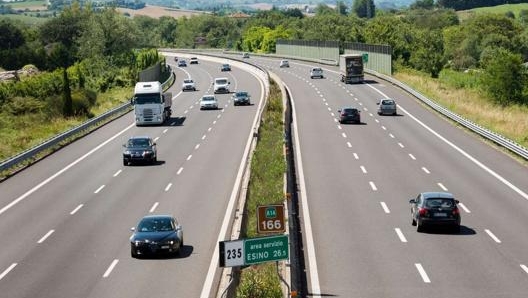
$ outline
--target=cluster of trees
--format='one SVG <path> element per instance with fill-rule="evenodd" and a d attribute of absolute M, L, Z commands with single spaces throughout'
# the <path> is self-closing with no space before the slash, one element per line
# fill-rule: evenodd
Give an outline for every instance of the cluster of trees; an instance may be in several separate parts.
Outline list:
<path fill-rule="evenodd" d="M 207 47 L 214 48 L 227 48 L 241 51 L 274 53 L 276 39 L 329 40 L 389 45 L 393 48 L 392 56 L 396 71 L 400 67 L 410 67 L 427 73 L 436 78 L 446 67 L 455 70 L 477 69 L 482 87 L 499 103 L 528 103 L 528 92 L 525 68 L 522 63 L 528 60 L 528 27 L 523 18 L 501 15 L 476 15 L 461 23 L 454 10 L 435 7 L 428 9 L 423 8 L 428 0 L 417 0 L 412 9 L 393 12 L 378 11 L 371 15 L 361 15 L 368 5 L 373 5 L 373 0 L 357 0 L 358 6 L 347 7 L 344 1 L 338 1 L 335 8 L 322 4 L 317 7 L 315 16 L 307 17 L 298 9 L 260 11 L 248 18 L 233 18 L 228 16 L 206 15 L 179 18 L 163 17 L 156 19 L 144 16 L 128 18 L 111 9 L 95 12 L 88 7 L 81 8 L 78 4 L 66 9 L 57 17 L 36 28 L 9 21 L 0 21 L 0 31 L 5 33 L 0 36 L 0 66 L 9 69 L 16 69 L 28 64 L 35 64 L 38 68 L 47 70 L 64 69 L 63 80 L 67 82 L 69 66 L 76 65 L 81 69 L 83 86 L 96 90 L 104 90 L 114 85 L 133 81 L 137 66 L 132 65 L 135 58 L 134 49 L 166 47 L 183 48 Z M 198 36 L 202 42 L 196 44 Z"/>
<path fill-rule="evenodd" d="M 157 51 L 148 44 L 150 40 L 142 39 L 139 33 L 141 25 L 111 9 L 95 12 L 90 6 L 82 8 L 75 2 L 71 7 L 65 8 L 58 17 L 50 19 L 38 27 L 25 25 L 21 22 L 7 19 L 0 22 L 0 67 L 9 70 L 16 70 L 30 64 L 41 70 L 44 74 L 17 82 L 5 82 L 0 84 L 0 109 L 5 106 L 19 106 L 19 102 L 32 102 L 39 101 L 61 106 L 61 114 L 66 117 L 74 115 L 86 114 L 88 110 L 84 104 L 76 107 L 72 93 L 81 96 L 80 101 L 93 104 L 92 94 L 105 91 L 115 86 L 131 86 L 137 79 L 138 71 L 158 62 L 161 58 L 157 56 Z M 155 52 L 158 61 L 142 58 L 142 56 L 149 56 L 151 51 Z M 60 101 L 49 99 L 60 97 Z M 54 112 L 58 109 L 47 109 Z M 146 61 L 151 65 L 144 65 Z M 148 50 L 136 50 L 144 48 Z"/>

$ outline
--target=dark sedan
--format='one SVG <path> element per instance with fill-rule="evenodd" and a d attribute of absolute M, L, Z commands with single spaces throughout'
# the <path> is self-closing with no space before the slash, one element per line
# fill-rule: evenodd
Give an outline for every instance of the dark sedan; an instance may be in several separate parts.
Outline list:
<path fill-rule="evenodd" d="M 445 225 L 452 226 L 456 232 L 460 231 L 461 218 L 459 209 L 457 205 L 459 201 L 455 199 L 451 193 L 443 192 L 424 192 L 419 194 L 416 198 L 409 201 L 411 207 L 412 225 L 417 227 L 417 231 L 422 232 L 425 226 L 440 225 Z"/>
<path fill-rule="evenodd" d="M 136 227 L 132 229 L 134 232 L 130 238 L 131 251 L 131 255 L 134 259 L 142 256 L 153 255 L 159 253 L 166 253 L 179 254 L 183 245 L 183 228 L 172 215 L 150 215 L 142 218 Z"/>
<path fill-rule="evenodd" d="M 349 107 L 345 107 L 339 110 L 338 109 L 339 117 L 339 122 L 343 124 L 344 123 L 361 123 L 361 117 L 360 112 L 357 108 Z"/>
<path fill-rule="evenodd" d="M 251 97 L 248 92 L 244 91 L 237 91 L 239 92 L 235 92 L 232 97 L 233 98 L 233 102 L 235 106 L 240 105 L 251 105 L 250 98 Z"/>
<path fill-rule="evenodd" d="M 152 164 L 157 163 L 157 151 L 156 144 L 150 137 L 144 136 L 135 136 L 130 138 L 123 146 L 124 147 L 123 154 L 123 165 L 126 166 L 134 162 L 148 162 Z"/>
<path fill-rule="evenodd" d="M 231 71 L 231 66 L 228 64 L 224 64 L 221 66 L 221 70 L 222 72 L 227 71 Z"/>

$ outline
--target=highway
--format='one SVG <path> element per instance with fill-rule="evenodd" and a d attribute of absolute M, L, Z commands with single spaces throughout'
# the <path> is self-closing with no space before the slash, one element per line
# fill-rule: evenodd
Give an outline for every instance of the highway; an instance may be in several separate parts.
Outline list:
<path fill-rule="evenodd" d="M 525 297 L 528 290 L 528 169 L 506 154 L 444 119 L 396 87 L 368 75 L 365 84 L 343 85 L 339 81 L 336 67 L 324 66 L 325 79 L 309 79 L 310 63 L 290 60 L 290 68 L 279 68 L 279 59 L 253 56 L 247 60 L 278 74 L 292 94 L 295 116 L 295 137 L 308 287 L 307 297 L 404 297 L 420 295 L 426 297 Z M 218 272 L 215 256 L 218 239 L 224 239 L 224 219 L 228 216 L 253 125 L 264 94 L 264 87 L 258 78 L 235 66 L 231 73 L 220 73 L 220 62 L 200 60 L 200 64 L 175 69 L 177 80 L 173 87 L 173 119 L 165 126 L 135 127 L 131 112 L 67 146 L 0 184 L 0 232 L 2 247 L 0 255 L 0 292 L 3 297 L 211 297 Z M 174 214 L 184 227 L 185 245 L 181 256 L 172 258 L 131 259 L 128 239 L 131 229 L 143 215 L 152 214 Z M 458 235 L 440 228 L 419 233 L 411 224 L 409 201 L 422 191 L 450 191 L 461 202 L 462 228 Z M 157 139 L 159 156 L 157 165 L 122 167 L 121 145 L 130 135 L 148 135 Z M 228 95 L 218 95 L 222 109 L 201 112 L 197 104 L 200 96 L 211 92 L 212 78 L 226 75 L 235 90 L 246 89 L 252 93 L 253 106 L 233 107 Z M 337 110 L 344 106 L 355 106 L 361 109 L 362 123 L 342 125 L 337 122 Z M 377 116 L 376 101 L 382 97 L 392 97 L 398 102 L 398 116 Z M 197 81 L 198 91 L 180 93 L 181 81 L 190 75 Z"/>
<path fill-rule="evenodd" d="M 407 94 L 377 78 L 367 76 L 365 84 L 345 85 L 340 82 L 336 67 L 326 66 L 324 79 L 310 79 L 309 70 L 312 65 L 308 62 L 290 61 L 290 68 L 279 68 L 279 60 L 253 56 L 251 61 L 279 75 L 291 92 L 294 105 L 298 165 L 305 254 L 309 297 L 407 297 L 411 296 L 434 297 L 510 297 L 526 297 L 528 290 L 528 168 L 477 137 L 442 118 Z M 449 191 L 460 201 L 462 231 L 457 235 L 446 229 L 433 229 L 419 234 L 411 223 L 409 200 L 424 191 Z M 344 106 L 355 106 L 361 110 L 362 124 L 339 124 L 337 110 Z M 383 97 L 392 97 L 398 102 L 398 116 L 378 116 L 376 101 Z"/>
<path fill-rule="evenodd" d="M 176 83 L 169 89 L 173 94 L 172 119 L 163 126 L 136 127 L 133 121 L 133 113 L 129 113 L 65 147 L 0 184 L 0 235 L 1 239 L 0 268 L 0 291 L 2 297 L 16 298 L 27 297 L 51 298 L 94 297 L 212 297 L 219 270 L 215 253 L 219 239 L 224 239 L 227 228 L 224 224 L 225 218 L 231 215 L 230 207 L 236 198 L 239 176 L 247 154 L 258 112 L 265 94 L 265 85 L 257 75 L 235 65 L 230 73 L 220 72 L 221 61 L 200 60 L 199 64 L 181 68 L 176 67 L 172 57 L 168 58 L 176 74 Z M 131 259 L 129 238 L 131 231 L 141 217 L 150 214 L 173 214 L 183 226 L 185 245 L 180 256 L 139 259 Z M 154 165 L 122 166 L 122 144 L 132 135 L 147 135 L 154 138 L 158 146 L 158 162 Z M 218 94 L 220 110 L 200 111 L 198 101 L 201 96 L 212 92 L 212 79 L 221 76 L 229 77 L 232 90 L 248 90 L 252 95 L 252 105 L 233 107 L 230 94 Z M 192 77 L 197 83 L 197 92 L 181 92 L 182 79 Z"/>

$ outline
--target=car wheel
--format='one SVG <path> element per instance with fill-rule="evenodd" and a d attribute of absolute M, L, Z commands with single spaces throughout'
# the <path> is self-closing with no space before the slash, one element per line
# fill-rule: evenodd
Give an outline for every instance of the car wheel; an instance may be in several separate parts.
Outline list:
<path fill-rule="evenodd" d="M 134 258 L 138 258 L 138 256 L 132 248 L 131 250 L 131 257 Z"/>
<path fill-rule="evenodd" d="M 417 232 L 423 232 L 424 230 L 423 224 L 421 224 L 417 223 Z"/>
<path fill-rule="evenodd" d="M 412 226 L 416 226 L 417 224 L 415 219 L 413 217 L 412 220 L 411 224 Z"/>
<path fill-rule="evenodd" d="M 123 159 L 123 164 L 124 166 L 128 166 L 128 161 L 125 159 Z"/>

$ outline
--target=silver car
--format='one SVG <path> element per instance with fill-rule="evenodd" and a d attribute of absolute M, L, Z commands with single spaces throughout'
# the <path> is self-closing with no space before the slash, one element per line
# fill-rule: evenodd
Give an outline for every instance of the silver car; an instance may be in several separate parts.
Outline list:
<path fill-rule="evenodd" d="M 387 98 L 383 98 L 385 99 L 379 99 L 381 100 L 377 103 L 378 107 L 377 111 L 378 115 L 397 115 L 397 107 L 396 103 L 393 99 Z"/>
<path fill-rule="evenodd" d="M 208 109 L 218 109 L 218 102 L 215 96 L 213 95 L 205 95 L 201 98 L 200 103 L 200 108 L 201 110 Z"/>

